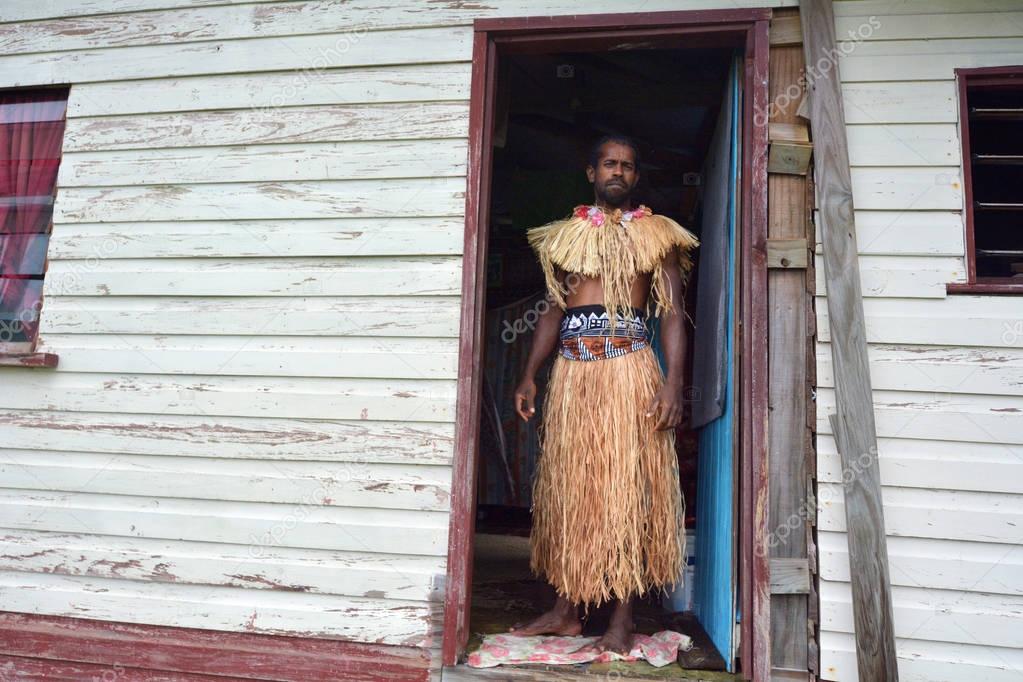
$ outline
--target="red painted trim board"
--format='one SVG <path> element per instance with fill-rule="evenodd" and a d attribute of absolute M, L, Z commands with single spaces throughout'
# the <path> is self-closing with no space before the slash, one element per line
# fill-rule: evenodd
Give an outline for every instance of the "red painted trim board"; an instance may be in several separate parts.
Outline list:
<path fill-rule="evenodd" d="M 84 672 L 95 666 L 114 672 L 119 667 L 181 674 L 158 679 L 219 679 L 274 680 L 301 682 L 347 679 L 390 681 L 416 681 L 429 679 L 430 653 L 422 648 L 366 644 L 319 638 L 232 632 L 125 623 L 66 617 L 0 612 L 0 652 L 14 658 L 17 671 L 49 670 L 44 679 L 57 679 L 77 663 Z"/>

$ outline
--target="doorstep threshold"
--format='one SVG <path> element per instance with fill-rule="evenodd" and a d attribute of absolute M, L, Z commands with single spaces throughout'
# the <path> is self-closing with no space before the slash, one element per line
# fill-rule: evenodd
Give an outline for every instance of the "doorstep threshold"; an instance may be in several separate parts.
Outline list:
<path fill-rule="evenodd" d="M 637 673 L 632 668 L 636 665 L 627 662 L 562 665 L 504 665 L 488 668 L 476 668 L 464 664 L 443 667 L 441 682 L 466 682 L 506 680 L 512 682 L 574 682 L 592 680 L 597 676 L 605 681 L 612 675 L 614 682 L 643 682 L 681 680 L 688 682 L 741 682 L 741 675 L 725 672 L 689 670 L 673 665 L 656 668 L 647 665 L 649 672 Z"/>

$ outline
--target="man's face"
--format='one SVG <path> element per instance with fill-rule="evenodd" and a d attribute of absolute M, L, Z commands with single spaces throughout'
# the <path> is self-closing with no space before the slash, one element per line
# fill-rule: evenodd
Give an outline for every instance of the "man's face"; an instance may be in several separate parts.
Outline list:
<path fill-rule="evenodd" d="M 617 207 L 626 203 L 639 180 L 639 174 L 636 169 L 634 152 L 631 147 L 614 142 L 608 142 L 602 146 L 600 156 L 596 166 L 587 166 L 587 177 L 593 185 L 597 199 L 610 206 Z"/>

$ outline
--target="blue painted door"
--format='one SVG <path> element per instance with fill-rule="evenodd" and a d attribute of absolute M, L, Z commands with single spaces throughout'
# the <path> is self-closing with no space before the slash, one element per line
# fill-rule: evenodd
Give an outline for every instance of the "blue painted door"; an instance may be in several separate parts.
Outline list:
<path fill-rule="evenodd" d="M 730 107 L 723 107 L 725 115 L 730 116 L 729 163 L 727 198 L 727 238 L 722 242 L 728 245 L 725 341 L 726 376 L 722 414 L 699 430 L 698 484 L 697 484 L 694 612 L 727 664 L 729 672 L 734 669 L 734 624 L 736 620 L 736 587 L 735 554 L 737 526 L 735 512 L 735 440 L 737 436 L 734 381 L 735 369 L 733 354 L 735 335 L 736 229 L 738 180 L 740 91 L 739 86 L 740 60 L 735 57 L 730 72 L 729 91 Z"/>
<path fill-rule="evenodd" d="M 721 115 L 728 118 L 722 122 L 727 139 L 713 153 L 719 153 L 728 169 L 724 191 L 715 195 L 714 201 L 728 201 L 723 222 L 726 233 L 721 240 L 711 240 L 727 249 L 725 313 L 724 392 L 720 415 L 699 429 L 696 516 L 696 547 L 688 552 L 695 556 L 695 578 L 693 590 L 693 611 L 726 662 L 730 672 L 734 672 L 737 579 L 735 553 L 737 532 L 735 496 L 736 408 L 734 399 L 735 367 L 733 352 L 735 339 L 737 219 L 739 177 L 740 83 L 741 56 L 737 54 L 732 61 Z M 664 370 L 666 365 L 660 341 L 659 319 L 654 317 L 649 321 L 653 336 L 653 347 Z"/>

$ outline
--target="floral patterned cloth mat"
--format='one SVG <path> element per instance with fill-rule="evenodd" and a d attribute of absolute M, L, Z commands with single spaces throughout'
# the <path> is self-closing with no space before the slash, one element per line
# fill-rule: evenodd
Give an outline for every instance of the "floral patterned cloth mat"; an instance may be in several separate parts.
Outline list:
<path fill-rule="evenodd" d="M 485 636 L 480 648 L 468 655 L 467 664 L 472 667 L 492 667 L 504 664 L 539 663 L 554 664 L 573 664 L 578 663 L 645 660 L 655 667 L 662 667 L 676 661 L 678 652 L 691 650 L 693 643 L 693 638 L 675 631 L 665 630 L 652 635 L 634 634 L 632 649 L 625 655 L 610 651 L 598 652 L 593 646 L 600 637 L 540 636 L 520 636 L 504 633 Z"/>

